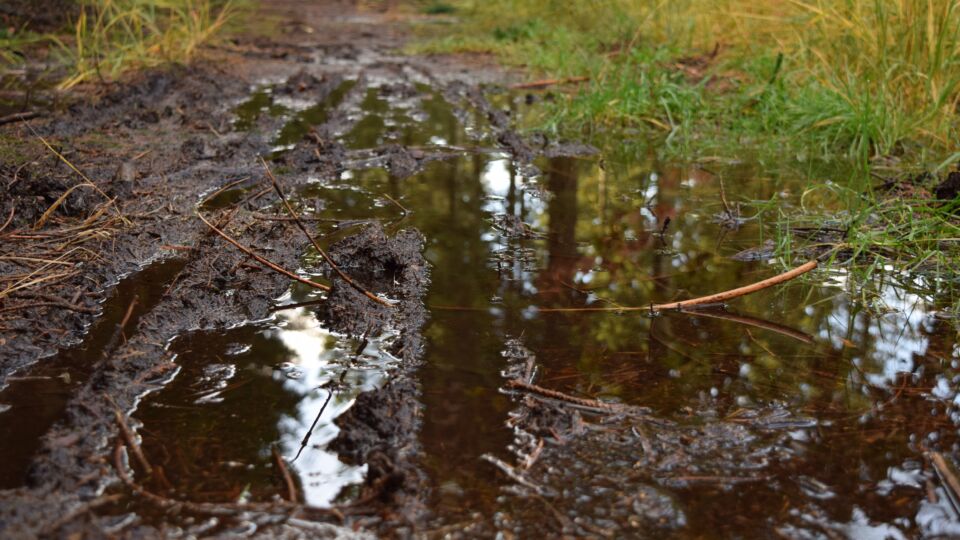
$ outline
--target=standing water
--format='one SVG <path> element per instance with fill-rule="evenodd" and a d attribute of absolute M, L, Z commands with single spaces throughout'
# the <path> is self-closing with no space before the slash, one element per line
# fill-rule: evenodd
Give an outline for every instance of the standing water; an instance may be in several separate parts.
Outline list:
<path fill-rule="evenodd" d="M 728 306 L 695 313 L 597 310 L 593 308 L 638 307 L 732 289 L 780 272 L 767 243 L 775 229 L 736 201 L 775 201 L 783 207 L 799 204 L 807 178 L 752 163 L 678 164 L 660 161 L 652 154 L 614 150 L 591 158 L 540 157 L 530 166 L 497 151 L 478 114 L 462 114 L 426 86 L 405 93 L 373 85 L 357 101 L 353 128 L 337 135 L 347 148 L 360 151 L 390 143 L 448 149 L 451 155 L 402 180 L 362 164 L 333 178 L 315 178 L 296 200 L 320 220 L 317 233 L 329 243 L 352 229 L 341 220 L 382 220 L 389 232 L 414 227 L 426 236 L 425 258 L 433 265 L 425 366 L 419 372 L 425 409 L 420 441 L 431 488 L 432 530 L 439 535 L 459 531 L 484 535 L 500 530 L 526 536 L 536 531 L 592 536 L 753 536 L 893 538 L 960 534 L 957 516 L 930 458 L 957 450 L 956 384 L 960 371 L 955 322 L 937 316 L 943 284 L 918 275 L 889 274 L 871 295 L 871 310 L 850 296 L 844 268 L 823 268 L 807 278 L 735 300 Z M 138 413 L 148 457 L 163 470 L 153 486 L 193 500 L 258 499 L 276 492 L 272 447 L 291 460 L 308 503 L 322 506 L 350 496 L 365 467 L 343 464 L 325 446 L 338 432 L 332 420 L 349 408 L 358 393 L 383 385 L 395 361 L 385 350 L 390 334 L 364 342 L 326 330 L 309 308 L 299 307 L 228 331 L 186 335 L 171 343 L 182 371 L 166 389 L 148 398 Z M 520 364 L 538 387 L 611 405 L 606 409 L 575 408 L 506 391 Z M 267 92 L 259 91 L 255 108 L 283 116 Z M 808 166 L 804 175 L 837 176 L 837 164 L 824 164 L 822 172 Z M 296 286 L 277 306 L 311 299 Z M 501 104 L 519 114 L 520 101 L 505 97 Z M 289 118 L 302 127 L 303 114 Z"/>

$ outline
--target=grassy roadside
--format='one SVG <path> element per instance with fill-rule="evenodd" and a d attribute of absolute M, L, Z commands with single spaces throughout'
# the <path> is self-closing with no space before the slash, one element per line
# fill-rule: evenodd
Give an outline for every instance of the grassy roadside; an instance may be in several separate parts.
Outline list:
<path fill-rule="evenodd" d="M 7 72 L 30 71 L 30 65 L 44 65 L 49 73 L 34 76 L 53 78 L 58 89 L 67 89 L 85 82 L 115 80 L 128 71 L 172 63 L 185 63 L 194 58 L 200 46 L 214 39 L 239 12 L 239 0 L 80 0 L 58 2 L 70 12 L 69 23 L 58 29 L 32 30 L 29 21 L 36 11 L 42 11 L 46 7 L 42 1 L 32 8 L 20 6 L 17 19 L 27 19 L 18 25 L 11 21 L 0 35 L 0 62 L 8 67 Z"/>
<path fill-rule="evenodd" d="M 755 0 L 677 1 L 618 0 L 578 2 L 535 2 L 531 0 L 454 1 L 461 24 L 450 26 L 451 34 L 418 47 L 422 51 L 491 51 L 509 64 L 523 66 L 539 77 L 588 77 L 592 80 L 566 102 L 557 121 L 595 127 L 644 124 L 667 133 L 672 144 L 698 146 L 750 137 L 798 146 L 866 161 L 882 156 L 927 158 L 955 151 L 960 129 L 960 4 L 955 0 L 844 1 L 800 0 L 761 2 Z"/>
<path fill-rule="evenodd" d="M 923 272 L 957 288 L 960 262 L 960 198 L 944 184 L 960 156 L 960 7 L 958 0 L 713 0 L 616 0 L 573 2 L 518 0 L 462 0 L 449 2 L 458 22 L 444 26 L 444 37 L 430 38 L 414 46 L 417 52 L 491 52 L 507 64 L 525 68 L 533 78 L 589 77 L 588 83 L 553 85 L 560 98 L 541 128 L 556 131 L 572 129 L 582 136 L 626 129 L 660 140 L 667 157 L 696 160 L 705 156 L 736 159 L 747 156 L 798 163 L 813 160 L 855 163 L 853 177 L 811 178 L 806 199 L 827 199 L 831 204 L 785 208 L 775 203 L 754 209 L 778 225 L 776 242 L 785 260 L 804 252 L 801 247 L 815 245 L 850 263 L 855 289 L 879 278 L 883 271 Z M 811 240 L 796 233 L 798 226 L 822 226 L 826 223 L 843 233 Z"/>

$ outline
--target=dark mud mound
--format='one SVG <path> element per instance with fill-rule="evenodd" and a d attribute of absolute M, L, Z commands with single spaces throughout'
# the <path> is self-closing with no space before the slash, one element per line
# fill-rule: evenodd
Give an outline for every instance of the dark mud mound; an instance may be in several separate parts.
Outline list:
<path fill-rule="evenodd" d="M 944 200 L 951 200 L 957 198 L 960 193 L 960 171 L 953 171 L 946 178 L 934 188 L 934 194 L 937 199 Z"/>
<path fill-rule="evenodd" d="M 367 290 L 397 301 L 397 305 L 391 307 L 374 302 L 337 275 L 332 276 L 333 285 L 327 301 L 319 311 L 320 318 L 336 331 L 360 337 L 379 334 L 393 321 L 401 332 L 421 327 L 426 317 L 421 302 L 429 281 L 429 273 L 426 261 L 421 254 L 424 238 L 418 231 L 402 231 L 393 237 L 388 237 L 380 224 L 372 224 L 359 233 L 349 237 L 334 245 L 329 254 L 339 267 Z"/>
<path fill-rule="evenodd" d="M 362 337 L 378 335 L 387 330 L 398 332 L 400 337 L 392 344 L 390 352 L 400 359 L 400 366 L 384 388 L 359 395 L 355 405 L 336 421 L 342 431 L 331 446 L 347 462 L 356 464 L 367 463 L 368 470 L 360 502 L 389 503 L 396 513 L 385 520 L 392 528 L 415 524 L 424 514 L 427 479 L 417 463 L 421 410 L 418 398 L 420 391 L 413 374 L 421 361 L 423 347 L 421 330 L 426 320 L 426 311 L 422 303 L 429 284 L 429 267 L 421 253 L 425 241 L 418 231 L 405 230 L 389 238 L 379 224 L 374 224 L 334 245 L 330 254 L 340 268 L 370 291 L 384 296 L 396 302 L 391 306 L 379 305 L 339 277 L 333 277 L 333 288 L 319 312 L 320 317 L 336 331 Z"/>

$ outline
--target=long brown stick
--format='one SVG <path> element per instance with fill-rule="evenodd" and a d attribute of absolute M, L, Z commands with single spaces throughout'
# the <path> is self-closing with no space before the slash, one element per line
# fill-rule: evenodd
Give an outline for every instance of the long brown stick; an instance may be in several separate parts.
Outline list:
<path fill-rule="evenodd" d="M 510 87 L 512 89 L 538 89 L 547 87 L 558 84 L 565 84 L 589 81 L 591 77 L 581 76 L 575 76 L 558 79 L 546 79 L 524 83 L 515 84 Z"/>
<path fill-rule="evenodd" d="M 217 234 L 244 253 L 250 256 L 267 267 L 283 275 L 314 288 L 326 291 L 331 290 L 328 286 L 313 282 L 295 274 L 258 255 L 232 238 L 208 221 L 198 213 L 197 216 L 202 221 Z"/>
<path fill-rule="evenodd" d="M 370 299 L 385 306 L 393 306 L 386 300 L 381 298 L 364 288 L 339 268 L 339 267 L 319 244 L 313 236 L 309 233 L 288 201 L 281 188 L 277 180 L 270 170 L 265 160 L 260 156 L 260 160 L 272 184 L 274 189 L 283 203 L 294 222 L 301 231 L 308 239 L 321 256 L 339 276 L 352 287 L 366 296 Z"/>
<path fill-rule="evenodd" d="M 147 475 L 152 474 L 153 470 L 149 462 L 146 458 L 136 441 L 136 437 L 132 432 L 126 423 L 119 409 L 115 409 L 115 417 L 124 439 L 127 444 L 131 449 L 133 454 L 139 462 Z"/>
<path fill-rule="evenodd" d="M 817 260 L 812 260 L 796 268 L 778 275 L 750 285 L 710 295 L 682 301 L 646 306 L 566 308 L 540 308 L 539 312 L 574 312 L 585 311 L 608 312 L 644 311 L 656 312 L 670 310 L 682 310 L 686 308 L 723 303 L 728 300 L 756 292 L 793 279 L 816 268 L 818 264 Z"/>
<path fill-rule="evenodd" d="M 955 506 L 960 502 L 960 481 L 954 473 L 952 468 L 940 452 L 932 451 L 928 451 L 927 455 L 934 467 L 944 486 L 951 503 Z"/>
<path fill-rule="evenodd" d="M 697 298 L 673 303 L 654 305 L 651 309 L 655 311 L 674 309 L 681 309 L 693 306 L 722 303 L 730 299 L 746 295 L 793 279 L 818 267 L 818 262 L 814 259 L 796 268 L 778 275 L 756 283 L 735 289 L 715 294 Z"/>

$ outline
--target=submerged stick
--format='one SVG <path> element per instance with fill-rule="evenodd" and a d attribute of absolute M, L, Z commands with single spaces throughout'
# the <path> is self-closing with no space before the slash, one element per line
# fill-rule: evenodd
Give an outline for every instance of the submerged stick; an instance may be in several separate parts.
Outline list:
<path fill-rule="evenodd" d="M 302 440 L 298 451 L 291 463 L 295 462 L 297 460 L 308 443 L 319 420 L 333 396 L 333 392 L 328 390 L 328 395 L 320 410 L 314 420 L 310 428 Z"/>
<path fill-rule="evenodd" d="M 120 410 L 116 408 L 115 413 L 115 417 L 124 439 L 127 444 L 131 449 L 135 457 L 148 475 L 153 473 L 153 469 L 149 462 L 146 458 L 136 440 L 135 436 L 126 423 Z"/>
<path fill-rule="evenodd" d="M 295 274 L 258 255 L 232 238 L 208 221 L 198 213 L 197 216 L 202 221 L 212 230 L 239 250 L 248 255 L 267 267 L 283 275 L 314 288 L 326 291 L 331 290 L 328 286 L 313 282 Z"/>
<path fill-rule="evenodd" d="M 516 379 L 510 379 L 505 384 L 508 388 L 521 390 L 571 404 L 572 405 L 590 409 L 601 410 L 616 413 L 633 413 L 642 414 L 646 412 L 643 408 L 616 403 L 610 403 L 597 400 L 577 397 L 554 390 L 546 388 Z"/>
<path fill-rule="evenodd" d="M 148 475 L 153 473 L 153 469 L 142 450 L 136 439 L 136 436 L 128 425 L 120 408 L 109 394 L 103 394 L 113 407 L 116 421 L 125 442 L 130 448 L 134 456 Z"/>
<path fill-rule="evenodd" d="M 377 296 L 360 285 L 344 272 L 339 267 L 319 244 L 313 236 L 309 233 L 288 201 L 281 188 L 276 178 L 272 173 L 263 157 L 259 158 L 268 176 L 272 183 L 274 189 L 283 203 L 294 222 L 301 231 L 308 239 L 321 256 L 333 270 L 337 273 L 339 277 L 345 281 L 352 287 L 363 294 L 370 299 L 385 306 L 392 307 L 392 305 L 386 300 Z"/>
<path fill-rule="evenodd" d="M 272 446 L 272 453 L 287 489 L 287 500 L 292 503 L 297 503 L 297 493 L 296 486 L 284 459 L 278 450 L 276 446 Z"/>
<path fill-rule="evenodd" d="M 811 260 L 801 266 L 759 282 L 753 284 L 714 294 L 687 300 L 639 307 L 634 306 L 626 307 L 597 307 L 575 308 L 540 308 L 539 312 L 573 312 L 586 311 L 609 312 L 644 311 L 656 312 L 670 310 L 682 310 L 686 308 L 720 304 L 728 300 L 749 294 L 786 282 L 812 270 L 818 266 L 817 260 Z"/>

